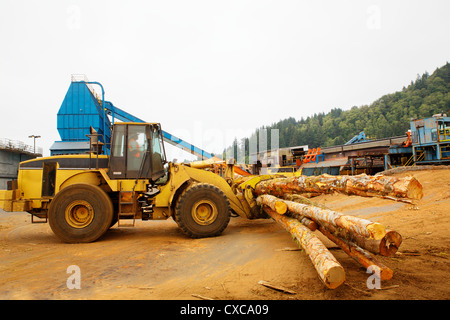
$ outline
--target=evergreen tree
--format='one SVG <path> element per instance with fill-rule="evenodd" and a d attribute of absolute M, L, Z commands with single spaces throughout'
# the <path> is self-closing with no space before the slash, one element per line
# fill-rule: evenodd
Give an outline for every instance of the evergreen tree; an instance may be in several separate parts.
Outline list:
<path fill-rule="evenodd" d="M 249 147 L 250 143 L 256 143 L 259 152 L 271 147 L 270 130 L 279 129 L 279 148 L 301 145 L 307 145 L 311 148 L 324 147 L 343 144 L 362 131 L 371 139 L 403 135 L 409 128 L 411 118 L 427 118 L 437 113 L 444 112 L 450 113 L 450 65 L 448 61 L 443 67 L 437 68 L 430 76 L 427 71 L 421 75 L 417 75 L 416 79 L 400 91 L 391 94 L 387 94 L 375 101 L 371 105 L 355 106 L 348 110 L 344 110 L 340 108 L 333 108 L 327 113 L 320 113 L 297 120 L 292 117 L 284 119 L 265 127 L 258 129 L 248 138 L 243 138 L 239 144 L 236 138 L 232 145 L 224 150 L 223 155 L 230 151 L 234 151 L 235 158 L 240 156 L 248 160 L 249 154 Z M 264 138 L 267 134 L 267 142 L 263 139 L 260 147 L 260 138 Z"/>

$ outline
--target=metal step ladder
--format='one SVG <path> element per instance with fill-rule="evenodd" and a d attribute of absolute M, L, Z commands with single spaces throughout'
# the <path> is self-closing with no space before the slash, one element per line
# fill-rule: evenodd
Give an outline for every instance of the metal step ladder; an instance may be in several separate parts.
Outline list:
<path fill-rule="evenodd" d="M 118 222 L 117 220 L 118 227 L 135 227 L 136 212 L 137 208 L 136 209 L 135 193 L 133 187 L 133 191 L 123 191 L 120 182 L 119 189 L 118 215 Z M 131 220 L 132 218 L 132 223 L 121 223 L 121 218 L 124 220 Z"/>
<path fill-rule="evenodd" d="M 33 213 L 31 213 L 31 223 L 47 223 L 48 221 L 48 212 L 46 212 L 45 215 L 41 215 Z M 48 208 L 51 198 L 49 197 L 43 197 L 43 199 L 41 199 L 42 205 L 47 208 Z M 45 202 L 45 206 L 44 204 Z"/>

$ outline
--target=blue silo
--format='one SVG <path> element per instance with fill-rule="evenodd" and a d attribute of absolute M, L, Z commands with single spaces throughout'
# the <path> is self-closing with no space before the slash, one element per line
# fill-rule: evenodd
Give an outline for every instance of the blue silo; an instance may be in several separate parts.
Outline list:
<path fill-rule="evenodd" d="M 54 143 L 50 149 L 51 155 L 84 153 L 89 150 L 89 141 L 90 127 L 93 127 L 99 135 L 99 141 L 109 144 L 111 136 L 111 124 L 102 107 L 104 103 L 103 99 L 100 99 L 94 95 L 93 90 L 88 87 L 89 83 L 84 81 L 73 81 L 70 86 L 61 105 L 57 115 L 57 129 L 62 140 Z"/>

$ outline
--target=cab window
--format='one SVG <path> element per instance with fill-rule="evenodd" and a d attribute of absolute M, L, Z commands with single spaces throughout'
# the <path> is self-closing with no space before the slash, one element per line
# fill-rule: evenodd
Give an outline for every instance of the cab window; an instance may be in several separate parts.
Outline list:
<path fill-rule="evenodd" d="M 127 145 L 128 151 L 127 167 L 127 171 L 139 171 L 141 166 L 144 155 L 147 148 L 147 142 L 145 134 L 145 125 L 128 125 L 128 141 Z"/>

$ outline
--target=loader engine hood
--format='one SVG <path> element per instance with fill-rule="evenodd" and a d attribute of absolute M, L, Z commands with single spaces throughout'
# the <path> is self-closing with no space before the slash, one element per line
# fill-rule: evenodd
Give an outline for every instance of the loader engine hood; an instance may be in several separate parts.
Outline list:
<path fill-rule="evenodd" d="M 45 163 L 54 162 L 58 162 L 58 169 L 81 169 L 108 168 L 108 156 L 102 155 L 89 157 L 89 155 L 71 155 L 69 156 L 54 156 L 41 158 L 25 161 L 20 163 L 19 169 L 41 169 Z"/>

